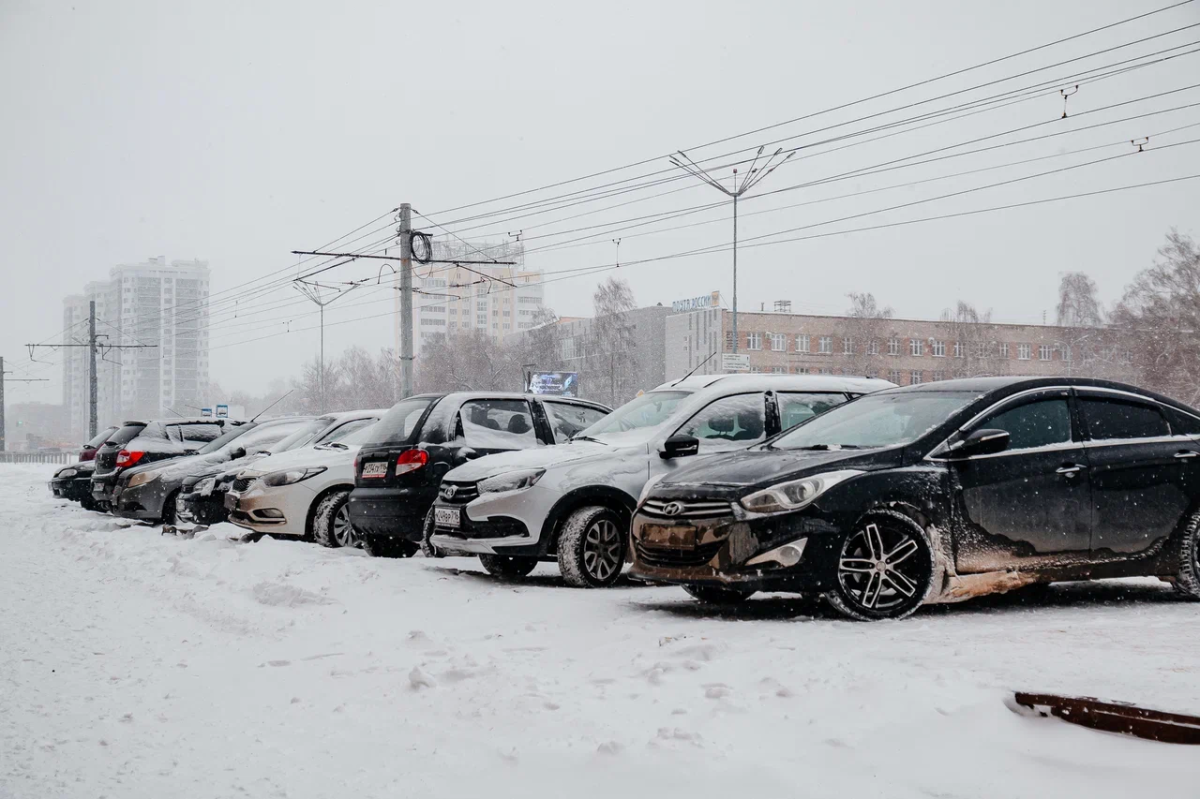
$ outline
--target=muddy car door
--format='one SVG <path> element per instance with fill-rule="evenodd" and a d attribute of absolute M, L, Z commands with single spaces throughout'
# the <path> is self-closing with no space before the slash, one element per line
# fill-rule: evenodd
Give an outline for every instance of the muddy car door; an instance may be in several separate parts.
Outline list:
<path fill-rule="evenodd" d="M 948 461 L 961 519 L 955 563 L 960 573 L 978 573 L 1054 561 L 1066 553 L 1088 556 L 1091 538 L 1090 487 L 1087 455 L 1077 425 L 1073 423 L 1070 392 L 1066 387 L 1026 393 L 989 410 L 962 431 L 963 438 L 976 430 L 1003 430 L 1010 435 L 1006 450 Z"/>
<path fill-rule="evenodd" d="M 1195 494 L 1200 464 L 1196 463 L 1200 450 L 1189 436 L 1173 434 L 1161 405 L 1125 393 L 1082 387 L 1078 392 L 1078 402 L 1088 438 L 1087 448 L 1092 484 L 1092 551 L 1103 554 L 1129 555 L 1144 551 L 1171 534 L 1189 508 Z"/>

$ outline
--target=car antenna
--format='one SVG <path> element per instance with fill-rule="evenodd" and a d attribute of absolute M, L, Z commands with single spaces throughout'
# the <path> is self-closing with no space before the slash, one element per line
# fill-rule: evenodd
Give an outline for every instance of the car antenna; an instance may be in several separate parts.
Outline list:
<path fill-rule="evenodd" d="M 181 414 L 172 408 L 168 407 L 166 407 L 166 409 L 177 416 L 181 418 L 188 418 Z"/>
<path fill-rule="evenodd" d="M 252 422 L 256 421 L 260 416 L 268 410 L 276 405 L 296 390 L 292 389 L 288 391 L 274 402 L 269 405 L 248 421 Z"/>
<path fill-rule="evenodd" d="M 715 356 L 717 354 L 715 350 L 707 358 L 678 380 L 670 384 L 672 387 L 676 385 L 691 376 L 700 368 Z"/>

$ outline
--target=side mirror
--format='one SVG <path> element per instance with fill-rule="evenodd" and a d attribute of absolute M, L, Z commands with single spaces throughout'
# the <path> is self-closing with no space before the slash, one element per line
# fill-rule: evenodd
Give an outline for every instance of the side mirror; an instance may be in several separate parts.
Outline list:
<path fill-rule="evenodd" d="M 464 446 L 455 450 L 453 456 L 455 464 L 461 464 L 480 456 L 474 448 Z"/>
<path fill-rule="evenodd" d="M 959 460 L 971 457 L 1002 452 L 1008 448 L 1010 436 L 1007 431 L 996 429 L 980 429 L 974 431 L 964 438 L 951 445 L 946 454 L 947 459 Z"/>
<path fill-rule="evenodd" d="M 696 437 L 682 434 L 677 434 L 667 438 L 659 452 L 661 459 L 671 459 L 697 455 L 699 448 L 699 441 Z"/>
<path fill-rule="evenodd" d="M 235 447 L 230 453 L 231 459 L 239 459 L 245 457 L 246 453 L 245 449 L 241 447 Z"/>

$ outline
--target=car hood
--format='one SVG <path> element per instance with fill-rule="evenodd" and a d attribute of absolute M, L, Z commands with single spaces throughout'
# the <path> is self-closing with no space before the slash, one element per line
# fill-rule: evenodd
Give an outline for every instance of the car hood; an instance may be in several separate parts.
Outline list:
<path fill-rule="evenodd" d="M 95 466 L 94 461 L 81 461 L 62 467 L 55 472 L 55 477 L 57 477 L 64 471 L 68 469 L 72 469 L 76 471 L 76 477 L 85 472 L 94 472 Z"/>
<path fill-rule="evenodd" d="M 846 450 L 828 451 L 751 449 L 730 454 L 707 457 L 693 465 L 684 467 L 660 481 L 653 494 L 666 496 L 676 488 L 685 493 L 694 491 L 701 486 L 732 488 L 757 488 L 818 473 L 843 469 L 855 469 L 866 471 L 897 467 L 903 463 L 903 450 L 899 447 L 880 450 Z"/>
<path fill-rule="evenodd" d="M 548 468 L 589 459 L 609 458 L 618 453 L 630 454 L 634 451 L 644 453 L 645 444 L 635 447 L 618 447 L 590 441 L 575 441 L 557 445 L 488 455 L 454 468 L 445 475 L 445 479 L 453 481 L 472 482 L 513 471 L 524 469 Z"/>
<path fill-rule="evenodd" d="M 299 467 L 329 467 L 351 464 L 358 450 L 357 446 L 347 445 L 348 449 L 304 447 L 268 456 L 248 465 L 256 472 L 264 473 Z M 239 472 L 246 467 L 240 467 Z"/>

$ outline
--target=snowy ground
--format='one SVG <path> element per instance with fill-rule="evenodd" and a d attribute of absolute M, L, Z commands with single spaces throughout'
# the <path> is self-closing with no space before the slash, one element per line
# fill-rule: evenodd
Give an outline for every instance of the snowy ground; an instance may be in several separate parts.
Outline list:
<path fill-rule="evenodd" d="M 51 467 L 0 466 L 0 797 L 422 797 L 805 796 L 972 797 L 1196 795 L 1200 755 L 1194 747 L 1157 744 L 1014 715 L 1003 702 L 1012 689 L 1091 695 L 1200 714 L 1200 606 L 1177 601 L 1168 588 L 1149 581 L 1056 587 L 1050 598 L 1032 607 L 1009 597 L 925 610 L 905 622 L 869 625 L 837 622 L 816 603 L 770 596 L 728 613 L 701 608 L 677 588 L 627 586 L 599 593 L 567 589 L 548 566 L 522 584 L 503 583 L 481 573 L 473 560 L 386 560 L 294 542 L 235 543 L 210 533 L 185 541 L 54 501 L 43 484 Z"/>

